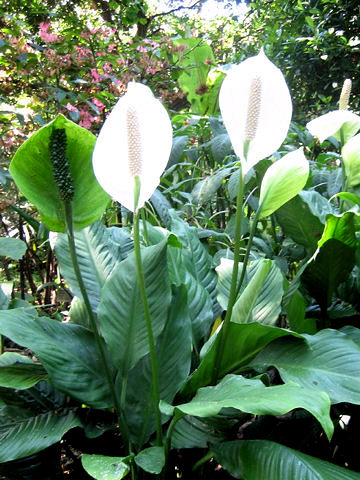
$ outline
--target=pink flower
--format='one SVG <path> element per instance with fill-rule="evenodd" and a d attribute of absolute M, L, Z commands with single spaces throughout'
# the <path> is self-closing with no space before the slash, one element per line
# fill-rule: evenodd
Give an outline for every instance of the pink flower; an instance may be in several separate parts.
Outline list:
<path fill-rule="evenodd" d="M 136 50 L 140 52 L 145 53 L 147 52 L 147 48 L 139 45 L 139 46 L 136 47 Z"/>
<path fill-rule="evenodd" d="M 104 63 L 103 67 L 102 67 L 104 71 L 104 72 L 111 73 L 113 72 L 113 67 L 112 69 L 111 63 L 110 65 L 107 61 L 106 63 Z"/>
<path fill-rule="evenodd" d="M 70 103 L 68 102 L 66 106 L 67 110 L 71 112 L 78 112 L 78 109 Z"/>
<path fill-rule="evenodd" d="M 100 82 L 102 78 L 100 74 L 99 74 L 95 68 L 91 69 L 90 73 L 95 83 L 96 83 Z"/>
<path fill-rule="evenodd" d="M 92 125 L 96 120 L 95 117 L 91 116 L 89 112 L 85 110 L 81 109 L 83 110 L 80 110 L 80 120 L 79 125 L 87 129 L 90 129 Z"/>
<path fill-rule="evenodd" d="M 93 98 L 92 101 L 93 104 L 97 107 L 100 112 L 105 108 L 105 106 L 101 101 L 96 98 Z"/>
<path fill-rule="evenodd" d="M 47 43 L 52 43 L 58 41 L 59 39 L 58 35 L 50 33 L 50 31 L 51 27 L 50 22 L 41 22 L 39 26 L 41 28 L 40 29 L 39 33 L 41 38 Z"/>
<path fill-rule="evenodd" d="M 108 47 L 108 52 L 110 53 L 117 49 L 117 48 L 116 44 L 109 44 Z"/>

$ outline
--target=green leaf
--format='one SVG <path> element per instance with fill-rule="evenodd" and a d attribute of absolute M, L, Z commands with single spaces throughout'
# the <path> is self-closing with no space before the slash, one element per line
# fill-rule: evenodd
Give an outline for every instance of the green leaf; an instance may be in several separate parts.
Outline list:
<path fill-rule="evenodd" d="M 166 167 L 166 169 L 167 169 L 176 164 L 179 162 L 189 141 L 189 137 L 185 135 L 183 136 L 177 136 L 173 138 L 173 142 L 171 151 L 168 163 Z"/>
<path fill-rule="evenodd" d="M 182 72 L 178 79 L 179 86 L 187 95 L 187 99 L 191 105 L 191 110 L 196 113 L 204 114 L 213 112 L 215 108 L 214 97 L 208 99 L 209 94 L 207 92 L 209 88 L 207 85 L 207 78 L 211 67 L 208 61 L 215 63 L 215 58 L 211 47 L 201 39 L 194 37 L 190 38 L 175 39 L 174 44 L 187 47 L 182 53 L 176 55 L 176 61 L 182 66 Z M 218 89 L 220 86 L 217 81 L 213 88 Z M 212 100 L 211 104 L 209 100 Z"/>
<path fill-rule="evenodd" d="M 54 179 L 53 168 L 50 160 L 49 147 L 49 141 L 53 128 L 60 129 L 65 129 L 67 138 L 67 157 L 75 190 L 75 194 L 72 203 L 74 229 L 81 229 L 96 221 L 102 215 L 110 198 L 99 185 L 93 173 L 92 164 L 92 152 L 96 138 L 92 133 L 60 115 L 54 120 L 37 131 L 19 148 L 10 165 L 10 171 L 17 185 L 26 198 L 37 207 L 43 221 L 51 231 L 65 231 L 65 220 L 64 203 L 60 196 L 59 191 Z"/>
<path fill-rule="evenodd" d="M 200 388 L 194 398 L 186 404 L 176 405 L 175 408 L 186 414 L 201 417 L 208 417 L 216 415 L 224 408 L 233 408 L 256 415 L 282 415 L 296 408 L 303 408 L 310 412 L 321 424 L 328 438 L 331 439 L 334 427 L 330 415 L 330 401 L 327 393 L 312 390 L 295 384 L 289 384 L 266 387 L 259 379 L 250 379 L 237 375 L 226 375 L 220 383 L 215 386 Z"/>
<path fill-rule="evenodd" d="M 194 203 L 198 205 L 202 205 L 214 199 L 214 196 L 222 184 L 224 179 L 227 177 L 232 170 L 231 168 L 226 168 L 220 170 L 204 179 L 197 182 L 194 188 L 191 193 L 193 198 Z"/>
<path fill-rule="evenodd" d="M 75 234 L 76 253 L 83 280 L 93 309 L 95 312 L 100 300 L 101 290 L 107 280 L 111 275 L 116 266 L 124 259 L 133 247 L 132 242 L 128 234 L 124 229 L 116 228 L 105 228 L 101 222 L 97 222 Z M 55 251 L 60 267 L 61 273 L 77 297 L 82 298 L 81 293 L 74 270 L 69 249 L 67 235 L 63 234 L 58 234 L 55 246 Z"/>
<path fill-rule="evenodd" d="M 276 218 L 285 234 L 292 238 L 293 241 L 307 248 L 312 252 L 316 250 L 318 241 L 324 228 L 325 217 L 323 212 L 330 213 L 330 205 L 324 197 L 315 191 L 302 191 L 296 196 L 276 211 Z"/>
<path fill-rule="evenodd" d="M 291 329 L 292 330 L 299 333 L 307 333 L 311 334 L 316 333 L 317 329 L 315 320 L 305 318 L 306 308 L 306 303 L 304 298 L 302 294 L 297 289 L 285 306 L 285 310 L 287 315 L 287 320 Z"/>
<path fill-rule="evenodd" d="M 346 184 L 348 188 L 355 187 L 360 184 L 360 133 L 348 140 L 342 149 L 342 157 L 345 168 L 346 174 Z"/>
<path fill-rule="evenodd" d="M 3 310 L 7 309 L 9 304 L 13 288 L 13 283 L 11 282 L 3 282 L 5 283 L 0 283 L 0 310 Z"/>
<path fill-rule="evenodd" d="M 301 280 L 309 292 L 318 302 L 323 311 L 330 305 L 334 293 L 338 285 L 347 279 L 349 274 L 355 265 L 355 249 L 332 237 L 324 243 L 319 249 L 316 255 L 307 266 L 301 277 Z"/>
<path fill-rule="evenodd" d="M 250 323 L 252 318 L 252 312 L 265 280 L 271 268 L 271 261 L 262 259 L 259 263 L 255 273 L 234 305 L 231 321 L 235 323 Z"/>
<path fill-rule="evenodd" d="M 354 212 L 344 212 L 343 214 L 337 215 L 327 215 L 326 220 L 325 228 L 321 238 L 318 243 L 319 247 L 325 244 L 329 239 L 335 239 L 350 247 L 356 247 L 357 241 L 355 230 L 354 218 L 355 214 Z"/>
<path fill-rule="evenodd" d="M 14 352 L 4 352 L 0 357 L 0 386 L 3 387 L 18 389 L 26 389 L 31 387 L 40 381 L 47 378 L 47 373 L 42 365 L 38 362 L 36 362 L 25 356 Z"/>
<path fill-rule="evenodd" d="M 147 472 L 154 474 L 159 474 L 162 470 L 165 464 L 165 455 L 163 447 L 156 446 L 154 447 L 150 447 L 144 450 L 140 451 L 140 453 L 135 456 L 135 461 L 137 465 Z"/>
<path fill-rule="evenodd" d="M 58 389 L 83 402 L 96 408 L 106 408 L 112 406 L 111 396 L 101 360 L 93 334 L 85 328 L 77 325 L 63 323 L 44 317 L 35 318 L 21 308 L 13 310 L 0 311 L 0 333 L 17 343 L 33 350 L 48 373 L 52 384 Z"/>
<path fill-rule="evenodd" d="M 289 153 L 271 165 L 267 170 L 263 178 L 261 185 L 259 204 L 260 219 L 270 215 L 300 192 L 305 185 L 309 174 L 309 165 L 301 149 Z"/>
<path fill-rule="evenodd" d="M 303 335 L 307 342 L 287 338 L 277 340 L 270 345 L 251 362 L 251 366 L 276 366 L 284 382 L 295 382 L 307 388 L 326 392 L 329 396 L 333 403 L 346 402 L 360 404 L 360 381 L 358 373 L 360 366 L 360 346 L 352 340 L 352 336 L 337 330 L 325 329 L 314 335 Z"/>
<path fill-rule="evenodd" d="M 292 335 L 303 339 L 302 335 L 284 329 L 268 326 L 261 325 L 260 323 L 238 324 L 231 322 L 225 346 L 223 355 L 220 362 L 219 371 L 219 377 L 223 377 L 228 373 L 239 371 L 242 367 L 246 367 L 257 354 L 271 342 L 279 337 Z M 216 352 L 219 341 L 219 334 L 210 338 L 210 347 L 205 343 L 204 350 L 207 346 L 207 352 L 203 356 L 200 364 L 181 390 L 181 394 L 185 395 L 189 395 L 195 392 L 198 388 L 211 383 L 215 362 Z"/>
<path fill-rule="evenodd" d="M 127 475 L 131 468 L 123 461 L 128 457 L 112 457 L 100 455 L 92 454 L 94 455 L 87 454 L 83 454 L 81 458 L 82 465 L 86 472 L 90 474 L 94 478 L 98 480 L 118 480 L 123 478 Z"/>
<path fill-rule="evenodd" d="M 5 256 L 10 258 L 14 260 L 18 260 L 22 258 L 27 248 L 26 244 L 23 240 L 15 238 L 1 237 L 0 240 L 0 256 Z"/>
<path fill-rule="evenodd" d="M 234 478 L 250 480 L 283 480 L 288 479 L 315 480 L 360 480 L 360 474 L 354 472 L 287 447 L 267 440 L 245 440 L 241 441 L 224 442 L 223 444 L 212 445 L 211 449 L 216 459 Z"/>
<path fill-rule="evenodd" d="M 60 441 L 64 434 L 72 428 L 82 425 L 75 412 L 67 410 L 59 414 L 53 412 L 49 412 L 32 417 L 19 420 L 11 424 L 0 425 L 0 441 L 1 445 L 0 456 L 0 462 L 5 462 L 28 456 L 38 452 Z"/>
<path fill-rule="evenodd" d="M 231 419 L 218 417 L 201 418 L 185 415 L 176 424 L 171 436 L 171 444 L 172 448 L 207 448 L 209 443 L 216 443 L 224 441 L 228 438 L 228 433 L 233 427 L 238 420 L 231 421 Z"/>
<path fill-rule="evenodd" d="M 134 254 L 130 254 L 126 259 L 117 266 L 112 275 L 104 285 L 98 310 L 98 319 L 101 331 L 109 348 L 110 353 L 115 365 L 119 370 L 122 376 L 126 376 L 131 368 L 143 357 L 149 352 L 148 338 L 137 273 Z M 163 330 L 171 298 L 167 267 L 166 254 L 167 244 L 165 239 L 159 244 L 141 249 L 142 264 L 154 337 L 156 339 Z"/>
<path fill-rule="evenodd" d="M 172 402 L 175 395 L 183 384 L 190 372 L 192 342 L 190 316 L 187 307 L 186 288 L 182 286 L 173 288 L 173 295 L 165 328 L 158 341 L 157 350 L 160 398 L 168 402 Z M 132 440 L 140 448 L 155 430 L 156 422 L 154 415 L 154 407 L 152 383 L 151 360 L 148 354 L 130 372 L 128 380 L 125 414 Z M 139 385 L 141 385 L 141 395 L 139 395 Z"/>

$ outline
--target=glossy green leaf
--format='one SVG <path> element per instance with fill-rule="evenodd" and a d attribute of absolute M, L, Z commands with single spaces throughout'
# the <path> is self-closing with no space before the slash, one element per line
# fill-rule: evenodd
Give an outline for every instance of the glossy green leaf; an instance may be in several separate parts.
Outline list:
<path fill-rule="evenodd" d="M 75 194 L 72 203 L 74 229 L 81 229 L 96 221 L 102 215 L 110 198 L 99 185 L 93 173 L 92 164 L 92 152 L 96 138 L 92 133 L 67 119 L 60 114 L 51 122 L 43 127 L 35 133 L 19 148 L 10 165 L 10 171 L 17 185 L 27 199 L 37 207 L 43 221 L 51 231 L 65 231 L 65 215 L 63 202 L 59 195 L 59 191 L 54 179 L 52 166 L 49 153 L 49 141 L 53 128 L 65 129 L 67 138 L 67 147 L 66 151 L 75 190 Z"/>
<path fill-rule="evenodd" d="M 93 334 L 85 328 L 77 325 L 63 323 L 44 317 L 34 317 L 26 313 L 24 309 L 20 308 L 12 310 L 0 311 L 0 333 L 6 336 L 15 342 L 32 350 L 39 359 L 46 370 L 52 383 L 56 388 L 85 403 L 96 408 L 112 407 L 111 395 L 95 340 Z"/>
<path fill-rule="evenodd" d="M 91 454 L 83 454 L 81 458 L 82 466 L 91 476 L 97 480 L 119 480 L 123 478 L 127 475 L 130 470 L 130 468 L 126 462 L 125 464 L 126 457 L 112 457 L 101 455 Z"/>
<path fill-rule="evenodd" d="M 306 310 L 306 303 L 304 298 L 300 291 L 296 290 L 284 307 L 287 315 L 287 321 L 291 329 L 292 330 L 299 333 L 307 333 L 311 334 L 316 333 L 317 329 L 315 320 L 305 318 Z"/>
<path fill-rule="evenodd" d="M 185 415 L 176 424 L 171 436 L 171 444 L 172 448 L 207 448 L 209 443 L 216 443 L 224 441 L 228 438 L 228 432 L 233 428 L 234 424 L 238 419 L 232 421 L 231 419 L 227 418 L 215 417 L 201 418 Z"/>
<path fill-rule="evenodd" d="M 325 228 L 321 237 L 318 243 L 320 248 L 326 242 L 330 239 L 335 239 L 350 247 L 356 247 L 357 241 L 355 230 L 356 230 L 354 220 L 355 212 L 346 212 L 339 215 L 327 215 L 326 220 Z"/>
<path fill-rule="evenodd" d="M 209 333 L 214 317 L 212 309 L 212 301 L 209 293 L 194 276 L 190 273 L 186 267 L 186 259 L 184 262 L 184 253 L 183 249 L 169 247 L 169 251 L 168 260 L 170 281 L 178 286 L 185 285 L 187 292 L 187 301 L 191 323 L 191 327 L 194 345 L 198 345 L 205 336 Z"/>
<path fill-rule="evenodd" d="M 25 253 L 27 248 L 26 244 L 23 240 L 15 238 L 1 237 L 0 240 L 0 256 L 5 256 L 15 260 L 21 259 Z"/>
<path fill-rule="evenodd" d="M 259 203 L 260 219 L 270 215 L 298 194 L 302 190 L 306 183 L 309 173 L 309 165 L 301 149 L 291 152 L 287 154 L 279 160 L 272 164 L 267 170 L 261 183 L 260 196 Z"/>
<path fill-rule="evenodd" d="M 3 387 L 18 389 L 26 389 L 31 387 L 40 381 L 47 378 L 47 373 L 43 366 L 38 362 L 36 362 L 25 356 L 14 352 L 4 352 L 0 357 L 0 386 Z"/>
<path fill-rule="evenodd" d="M 252 319 L 252 312 L 265 280 L 271 268 L 271 260 L 261 260 L 256 271 L 234 305 L 232 314 L 231 321 L 235 323 L 249 323 Z"/>
<path fill-rule="evenodd" d="M 11 424 L 0 425 L 0 442 L 1 446 L 0 453 L 0 462 L 5 462 L 31 455 L 40 451 L 61 440 L 64 434 L 72 428 L 82 425 L 78 417 L 73 411 L 66 410 L 59 414 L 51 411 L 33 417 L 21 419 Z"/>
<path fill-rule="evenodd" d="M 101 331 L 108 346 L 112 359 L 122 376 L 126 376 L 130 369 L 143 357 L 149 352 L 148 337 L 138 279 L 134 254 L 130 254 L 125 260 L 118 265 L 111 276 L 106 282 L 103 288 L 100 303 L 98 307 L 98 319 Z M 164 328 L 170 302 L 170 285 L 168 277 L 166 254 L 167 244 L 165 240 L 159 244 L 141 249 L 142 264 L 154 338 L 156 339 Z"/>
<path fill-rule="evenodd" d="M 154 447 L 150 447 L 141 451 L 136 455 L 134 459 L 137 465 L 145 471 L 154 474 L 159 474 L 162 470 L 165 464 L 165 455 L 163 447 L 156 446 Z"/>
<path fill-rule="evenodd" d="M 106 228 L 101 222 L 97 222 L 75 234 L 76 253 L 81 273 L 89 298 L 93 310 L 96 311 L 98 305 L 100 300 L 101 290 L 107 280 L 111 275 L 116 266 L 124 259 L 133 248 L 133 245 L 129 235 L 124 229 L 114 227 L 112 228 Z M 82 298 L 80 290 L 71 259 L 67 236 L 64 234 L 58 234 L 55 246 L 55 251 L 59 264 L 61 273 L 69 285 L 72 291 L 77 297 Z"/>
<path fill-rule="evenodd" d="M 192 342 L 191 323 L 187 307 L 186 288 L 182 286 L 173 288 L 173 294 L 167 321 L 163 332 L 160 336 L 157 345 L 157 352 L 159 379 L 160 398 L 168 402 L 172 402 L 175 395 L 183 384 L 190 372 Z M 131 371 L 128 378 L 125 414 L 129 428 L 132 441 L 140 448 L 155 430 L 156 422 L 154 415 L 151 363 L 150 356 L 146 355 Z M 141 395 L 139 395 L 139 385 L 141 385 Z"/>
<path fill-rule="evenodd" d="M 342 157 L 345 168 L 346 174 L 346 184 L 348 188 L 355 187 L 360 184 L 360 134 L 357 135 L 349 139 L 345 144 L 342 149 Z"/>
<path fill-rule="evenodd" d="M 266 440 L 243 440 L 241 441 L 224 442 L 216 445 L 212 445 L 211 449 L 217 461 L 236 479 L 249 480 L 293 480 L 297 479 L 306 480 L 360 480 L 360 474 L 346 469 L 295 450 L 280 444 Z"/>
<path fill-rule="evenodd" d="M 285 234 L 292 238 L 293 241 L 309 249 L 313 252 L 316 250 L 318 241 L 323 231 L 326 213 L 330 213 L 330 205 L 325 198 L 315 191 L 302 191 L 296 196 L 276 211 L 276 218 Z"/>
<path fill-rule="evenodd" d="M 224 408 L 233 408 L 256 415 L 282 415 L 296 408 L 303 408 L 310 412 L 321 424 L 329 439 L 332 435 L 334 427 L 330 415 L 330 401 L 327 393 L 312 390 L 295 384 L 289 384 L 266 387 L 259 379 L 250 379 L 237 375 L 227 375 L 215 386 L 206 387 L 199 389 L 194 398 L 188 403 L 177 405 L 175 408 L 186 414 L 201 417 L 208 417 L 216 415 Z"/>
<path fill-rule="evenodd" d="M 13 283 L 11 282 L 5 282 L 0 284 L 0 310 L 7 309 L 9 304 L 13 288 Z"/>
<path fill-rule="evenodd" d="M 262 325 L 258 322 L 246 324 L 238 324 L 231 322 L 225 346 L 223 355 L 220 362 L 219 371 L 219 379 L 229 373 L 236 372 L 247 366 L 256 355 L 271 342 L 276 339 L 285 336 L 294 336 L 302 338 L 301 335 L 284 329 Z M 216 351 L 219 341 L 219 335 L 210 338 L 211 346 L 207 348 L 207 352 L 202 357 L 201 363 L 191 376 L 182 389 L 181 393 L 186 396 L 192 394 L 199 388 L 211 384 L 215 361 Z"/>
<path fill-rule="evenodd" d="M 333 403 L 346 402 L 360 404 L 360 381 L 358 373 L 360 366 L 360 346 L 352 340 L 352 336 L 337 330 L 325 329 L 320 331 L 315 335 L 303 335 L 307 342 L 287 338 L 278 340 L 272 343 L 251 362 L 251 366 L 276 366 L 284 382 L 295 382 L 307 388 L 327 392 Z"/>
<path fill-rule="evenodd" d="M 194 203 L 198 205 L 202 205 L 214 199 L 214 196 L 222 184 L 224 179 L 229 175 L 232 170 L 231 168 L 224 168 L 209 176 L 204 179 L 197 182 L 194 188 L 191 193 L 193 198 Z"/>
<path fill-rule="evenodd" d="M 309 292 L 318 302 L 322 309 L 326 309 L 330 304 L 335 290 L 339 284 L 347 279 L 349 274 L 355 265 L 355 249 L 334 238 L 329 238 L 319 249 L 316 255 L 308 265 L 301 277 L 302 282 L 306 287 Z"/>
<path fill-rule="evenodd" d="M 284 281 L 283 276 L 279 268 L 274 261 L 268 261 L 266 269 L 264 260 L 256 260 L 250 262 L 245 275 L 243 285 L 234 307 L 232 321 L 236 323 L 241 323 L 258 322 L 269 325 L 276 325 L 281 308 L 281 303 L 284 290 L 283 285 Z M 216 269 L 218 276 L 218 300 L 222 307 L 226 310 L 229 298 L 233 264 L 233 260 L 222 258 L 220 264 Z M 240 277 L 242 269 L 242 264 L 239 264 L 239 271 L 238 276 Z"/>

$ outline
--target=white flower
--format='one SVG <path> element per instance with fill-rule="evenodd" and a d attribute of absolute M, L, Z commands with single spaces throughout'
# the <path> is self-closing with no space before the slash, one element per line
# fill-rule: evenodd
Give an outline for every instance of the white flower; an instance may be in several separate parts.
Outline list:
<path fill-rule="evenodd" d="M 344 140 L 346 141 L 354 135 L 360 128 L 360 117 L 351 111 L 345 110 L 336 110 L 327 113 L 310 121 L 306 126 L 312 136 L 317 137 L 321 143 L 331 136 L 333 136 L 340 140 L 340 129 L 347 123 L 347 127 Z"/>
<path fill-rule="evenodd" d="M 153 95 L 151 91 L 147 86 L 137 83 L 129 83 L 127 92 L 117 103 L 101 129 L 93 154 L 93 167 L 96 178 L 105 191 L 129 210 L 134 211 L 143 206 L 153 193 L 160 182 L 160 177 L 167 164 L 172 146 L 172 125 L 166 110 L 160 102 Z M 137 205 L 135 205 L 135 182 L 136 176 L 140 183 L 140 191 Z"/>
<path fill-rule="evenodd" d="M 258 55 L 247 59 L 240 64 L 233 67 L 227 75 L 220 89 L 219 100 L 221 113 L 235 152 L 241 158 L 244 174 L 259 161 L 275 152 L 280 147 L 286 136 L 290 124 L 292 112 L 292 104 L 290 94 L 284 78 L 281 72 L 266 56 L 262 50 Z"/>

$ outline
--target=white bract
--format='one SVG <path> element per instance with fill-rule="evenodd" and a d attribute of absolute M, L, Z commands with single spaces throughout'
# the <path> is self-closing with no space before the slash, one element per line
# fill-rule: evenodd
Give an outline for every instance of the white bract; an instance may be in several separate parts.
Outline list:
<path fill-rule="evenodd" d="M 145 85 L 133 82 L 128 84 L 128 91 L 117 103 L 104 124 L 97 139 L 93 155 L 93 167 L 95 176 L 102 187 L 110 196 L 131 211 L 141 208 L 154 192 L 160 182 L 160 177 L 167 164 L 172 146 L 172 128 L 170 119 L 166 110 L 159 100 L 155 99 L 150 89 Z M 135 180 L 137 176 L 140 184 L 139 200 L 135 206 Z"/>
<path fill-rule="evenodd" d="M 275 152 L 280 147 L 286 136 L 290 124 L 292 112 L 292 105 L 290 93 L 282 73 L 266 56 L 262 50 L 258 55 L 247 59 L 240 64 L 233 67 L 227 75 L 221 87 L 219 97 L 220 110 L 233 147 L 236 154 L 241 160 L 244 174 L 259 161 Z"/>
<path fill-rule="evenodd" d="M 352 137 L 360 128 L 360 117 L 351 111 L 345 110 L 336 110 L 327 113 L 309 122 L 306 126 L 312 135 L 313 136 L 318 138 L 321 143 L 331 136 L 333 136 L 339 140 L 340 140 L 340 129 L 347 123 L 346 136 L 345 141 Z"/>

